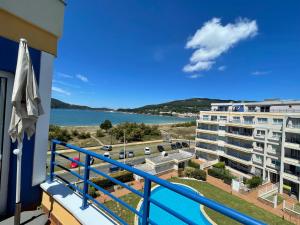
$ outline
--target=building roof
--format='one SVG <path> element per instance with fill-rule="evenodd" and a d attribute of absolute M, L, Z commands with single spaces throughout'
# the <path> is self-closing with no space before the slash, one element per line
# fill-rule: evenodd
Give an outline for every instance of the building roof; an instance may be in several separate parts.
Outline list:
<path fill-rule="evenodd" d="M 152 157 L 145 160 L 155 165 L 160 164 L 171 162 L 176 162 L 184 160 L 187 160 L 193 157 L 194 156 L 190 153 L 183 151 L 179 150 L 178 152 L 170 153 L 168 153 L 168 156 L 164 156 L 160 155 L 161 156 Z"/>
<path fill-rule="evenodd" d="M 229 106 L 234 105 L 232 106 L 239 105 L 255 106 L 264 105 L 300 105 L 300 100 L 264 100 L 266 101 L 252 102 L 237 102 L 219 103 L 211 103 L 212 106 Z"/>

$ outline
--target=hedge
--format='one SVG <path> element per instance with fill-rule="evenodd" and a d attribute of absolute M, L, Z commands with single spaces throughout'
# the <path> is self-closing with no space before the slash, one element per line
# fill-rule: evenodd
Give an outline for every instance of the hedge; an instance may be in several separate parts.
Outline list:
<path fill-rule="evenodd" d="M 221 179 L 227 184 L 231 184 L 232 180 L 232 179 L 236 178 L 234 176 L 230 174 L 229 170 L 222 169 L 218 168 L 211 168 L 213 169 L 208 169 L 208 173 L 209 175 L 219 179 Z"/>
<path fill-rule="evenodd" d="M 213 168 L 225 169 L 225 162 L 219 162 L 217 163 L 211 166 L 215 167 Z"/>
<path fill-rule="evenodd" d="M 191 167 L 198 169 L 200 168 L 200 165 L 197 163 L 191 160 L 188 161 L 188 166 Z"/>
<path fill-rule="evenodd" d="M 110 174 L 110 176 L 122 182 L 123 183 L 129 182 L 134 180 L 133 173 L 128 171 L 121 171 L 119 172 L 115 172 L 117 173 Z M 109 188 L 115 185 L 115 183 L 108 179 L 104 177 L 99 177 L 91 179 L 92 182 L 103 188 Z"/>
<path fill-rule="evenodd" d="M 262 184 L 262 178 L 257 176 L 256 176 L 252 177 L 253 178 L 247 180 L 247 185 L 248 183 L 249 188 L 255 188 Z"/>
<path fill-rule="evenodd" d="M 184 171 L 185 176 L 188 177 L 194 178 L 198 180 L 201 180 L 206 181 L 207 175 L 205 171 L 203 170 L 198 169 L 191 167 L 186 167 Z"/>

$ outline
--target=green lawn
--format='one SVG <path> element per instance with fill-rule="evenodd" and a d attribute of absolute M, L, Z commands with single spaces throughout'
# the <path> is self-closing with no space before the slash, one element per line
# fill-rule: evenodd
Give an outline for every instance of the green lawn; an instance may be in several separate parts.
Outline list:
<path fill-rule="evenodd" d="M 268 224 L 277 225 L 291 224 L 280 217 L 276 216 L 271 213 L 256 206 L 248 202 L 230 194 L 216 187 L 205 182 L 201 183 L 197 181 L 188 180 L 184 180 L 177 178 L 172 178 L 170 181 L 181 183 L 188 185 L 196 189 L 200 192 L 205 196 L 218 202 L 228 206 L 255 218 L 263 221 Z M 133 224 L 134 220 L 134 214 L 119 204 L 118 204 L 113 201 L 109 201 L 104 204 L 112 209 L 115 213 L 123 218 L 128 224 Z M 208 208 L 204 208 L 210 218 L 218 224 L 230 225 L 239 224 L 231 219 L 216 212 Z M 120 198 L 131 205 L 131 206 L 136 207 L 140 199 L 140 198 L 133 194 L 129 194 Z"/>

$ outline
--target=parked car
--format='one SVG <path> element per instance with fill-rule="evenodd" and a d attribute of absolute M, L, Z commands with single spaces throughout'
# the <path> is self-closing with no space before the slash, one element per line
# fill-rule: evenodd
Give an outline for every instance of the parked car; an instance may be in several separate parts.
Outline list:
<path fill-rule="evenodd" d="M 110 151 L 112 151 L 112 146 L 110 145 L 105 145 L 101 147 L 101 150 Z"/>
<path fill-rule="evenodd" d="M 176 144 L 172 143 L 171 146 L 172 151 L 173 150 L 177 149 L 177 148 Z"/>
<path fill-rule="evenodd" d="M 178 148 L 182 148 L 182 146 L 180 142 L 176 142 L 176 147 Z"/>
<path fill-rule="evenodd" d="M 186 142 L 183 142 L 181 143 L 184 148 L 188 148 L 189 146 L 190 145 Z"/>
<path fill-rule="evenodd" d="M 70 164 L 70 168 L 77 168 L 78 167 L 78 163 L 74 162 L 71 162 Z M 79 157 L 74 157 L 73 160 L 80 161 Z"/>
<path fill-rule="evenodd" d="M 107 158 L 111 158 L 110 155 L 110 153 L 108 152 L 106 152 L 102 155 Z"/>
<path fill-rule="evenodd" d="M 159 152 L 163 152 L 164 151 L 164 147 L 162 145 L 158 145 L 157 148 Z"/>
<path fill-rule="evenodd" d="M 124 151 L 120 151 L 119 154 L 119 159 L 123 159 L 126 158 L 126 154 L 125 156 Z"/>
<path fill-rule="evenodd" d="M 134 152 L 132 151 L 128 151 L 127 156 L 129 158 L 133 158 L 134 156 Z"/>
<path fill-rule="evenodd" d="M 109 170 L 112 174 L 112 172 L 116 172 L 120 170 L 120 167 L 113 165 L 111 166 L 110 166 Z"/>
<path fill-rule="evenodd" d="M 150 155 L 151 153 L 151 151 L 149 147 L 145 147 L 144 150 L 144 154 L 146 155 Z"/>

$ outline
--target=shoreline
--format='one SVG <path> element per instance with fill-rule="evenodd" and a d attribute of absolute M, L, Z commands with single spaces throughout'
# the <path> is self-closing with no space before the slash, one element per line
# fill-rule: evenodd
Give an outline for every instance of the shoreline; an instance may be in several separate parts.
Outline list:
<path fill-rule="evenodd" d="M 83 128 L 99 127 L 100 123 L 99 125 L 63 125 L 53 124 L 49 124 L 52 125 L 68 128 L 72 127 Z M 191 121 L 187 121 L 185 122 L 166 123 L 157 123 L 159 124 L 151 123 L 144 123 L 145 125 L 162 126 L 171 126 L 171 125 L 183 123 L 189 122 Z M 116 126 L 123 123 L 118 123 L 120 124 L 113 124 L 113 126 Z M 128 122 L 131 123 L 135 123 L 133 122 Z M 138 123 L 136 124 L 140 124 L 142 123 Z"/>

